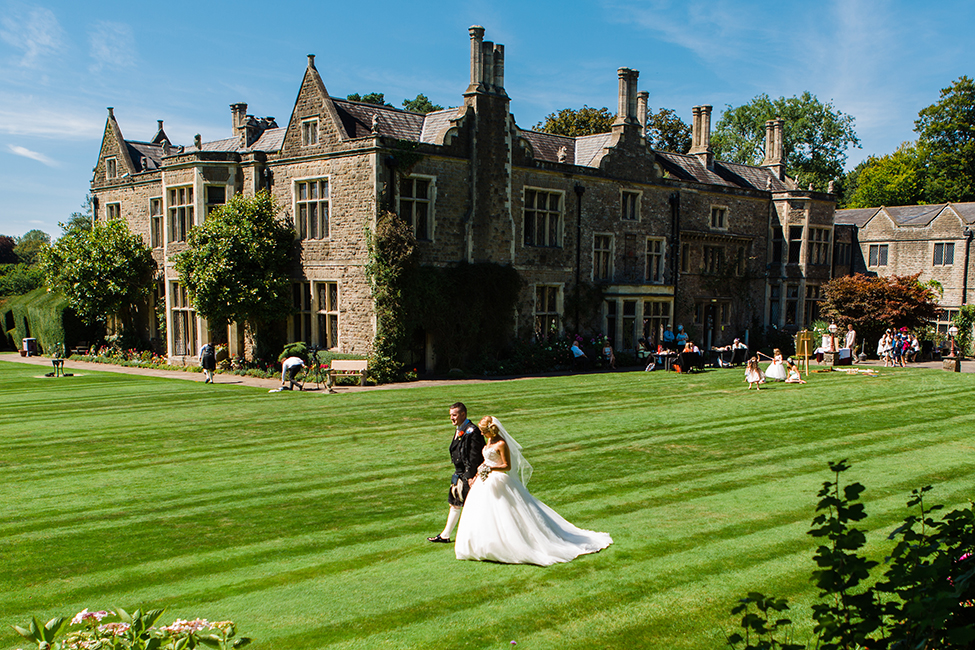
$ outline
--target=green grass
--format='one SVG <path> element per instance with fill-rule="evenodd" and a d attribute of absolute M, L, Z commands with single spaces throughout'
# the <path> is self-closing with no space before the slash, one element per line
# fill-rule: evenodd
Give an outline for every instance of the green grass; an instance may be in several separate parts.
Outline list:
<path fill-rule="evenodd" d="M 262 648 L 503 648 L 608 648 L 715 649 L 735 627 L 728 612 L 736 600 L 752 589 L 789 596 L 796 604 L 800 639 L 808 634 L 813 542 L 807 534 L 827 461 L 849 458 L 854 467 L 843 479 L 865 483 L 871 552 L 881 559 L 912 488 L 934 483 L 933 499 L 956 508 L 972 497 L 975 376 L 925 370 L 889 370 L 877 378 L 815 373 L 806 386 L 774 385 L 760 392 L 747 391 L 740 371 L 714 371 L 692 376 L 657 373 L 605 374 L 329 395 L 293 393 L 93 372 L 67 379 L 40 379 L 40 368 L 0 361 L 0 631 L 0 648 L 23 647 L 9 625 L 89 609 L 166 606 L 165 623 L 180 615 L 232 620 Z M 447 406 L 465 400 L 473 417 L 496 414 L 519 440 L 536 470 L 529 488 L 576 525 L 612 533 L 615 543 L 604 552 L 547 568 L 455 561 L 451 546 L 427 544 L 425 537 L 439 532 L 445 518 L 450 428 Z"/>

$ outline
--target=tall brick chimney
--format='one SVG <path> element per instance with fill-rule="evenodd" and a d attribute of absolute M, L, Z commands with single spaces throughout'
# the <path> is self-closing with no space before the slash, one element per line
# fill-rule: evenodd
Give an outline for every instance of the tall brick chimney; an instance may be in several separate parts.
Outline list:
<path fill-rule="evenodd" d="M 639 91 L 637 94 L 637 120 L 641 129 L 641 134 L 646 135 L 646 131 L 648 108 L 649 91 Z"/>
<path fill-rule="evenodd" d="M 239 135 L 243 132 L 246 122 L 247 103 L 239 102 L 230 105 L 232 116 L 232 131 L 234 135 Z"/>
<path fill-rule="evenodd" d="M 618 94 L 618 111 L 614 124 L 637 124 L 637 83 L 639 72 L 625 67 L 618 68 L 619 89 Z"/>
<path fill-rule="evenodd" d="M 464 120 L 471 131 L 470 165 L 473 184 L 470 193 L 471 208 L 470 217 L 465 224 L 466 249 L 464 259 L 470 262 L 493 260 L 502 262 L 514 260 L 514 222 L 511 217 L 511 178 L 512 152 L 517 130 L 509 111 L 509 99 L 504 88 L 504 46 L 483 40 L 485 29 L 475 24 L 469 28 L 471 48 L 470 84 L 464 94 L 465 111 L 473 112 L 473 119 Z"/>
<path fill-rule="evenodd" d="M 784 179 L 785 172 L 784 151 L 784 120 L 778 116 L 776 119 L 766 121 L 765 156 L 762 166 L 770 169 L 780 180 Z"/>
<path fill-rule="evenodd" d="M 710 131 L 712 106 L 707 105 L 693 107 L 692 136 L 692 145 L 689 153 L 697 156 L 703 165 L 709 169 L 713 169 L 714 163 L 714 156 L 710 144 Z"/>

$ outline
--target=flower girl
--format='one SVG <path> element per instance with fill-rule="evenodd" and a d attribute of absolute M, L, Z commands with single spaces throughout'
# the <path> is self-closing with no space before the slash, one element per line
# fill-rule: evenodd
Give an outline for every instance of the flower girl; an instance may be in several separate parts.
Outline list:
<path fill-rule="evenodd" d="M 764 383 L 765 377 L 758 364 L 757 357 L 753 357 L 747 362 L 745 374 L 745 379 L 749 384 L 748 388 L 751 389 L 754 384 L 756 390 L 760 390 L 760 384 Z"/>

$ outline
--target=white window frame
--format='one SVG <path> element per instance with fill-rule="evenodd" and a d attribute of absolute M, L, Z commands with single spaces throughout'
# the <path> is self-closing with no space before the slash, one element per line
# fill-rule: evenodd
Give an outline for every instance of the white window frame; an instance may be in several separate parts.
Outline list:
<path fill-rule="evenodd" d="M 662 284 L 664 280 L 665 262 L 665 238 L 653 237 L 647 237 L 645 275 L 646 282 L 654 284 Z M 656 244 L 660 250 L 651 251 L 651 243 Z M 656 268 L 652 267 L 654 258 L 656 259 Z"/>
<path fill-rule="evenodd" d="M 118 170 L 118 159 L 115 157 L 108 157 L 105 159 L 106 167 L 106 179 L 114 179 L 119 177 Z"/>
<path fill-rule="evenodd" d="M 615 242 L 614 235 L 610 233 L 598 232 L 593 234 L 592 247 L 592 262 L 591 279 L 594 281 L 612 281 L 614 274 Z M 602 265 L 600 261 L 601 258 L 605 258 L 605 275 L 600 274 L 599 270 Z M 607 248 L 597 248 L 597 244 L 605 237 Z"/>
<path fill-rule="evenodd" d="M 620 189 L 621 220 L 631 222 L 640 222 L 641 216 L 642 191 Z"/>
<path fill-rule="evenodd" d="M 294 217 L 294 225 L 299 239 L 306 241 L 329 240 L 331 233 L 331 178 L 329 174 L 322 176 L 312 176 L 292 179 L 292 213 Z M 317 237 L 308 237 L 308 225 L 300 213 L 302 205 L 308 205 L 313 203 L 317 206 L 316 227 L 320 232 L 323 223 L 327 232 L 323 237 L 319 232 Z M 326 194 L 323 199 L 321 195 L 316 199 L 299 199 L 300 186 L 306 184 L 310 187 L 312 183 L 320 183 L 325 182 Z M 324 203 L 326 215 L 323 222 L 321 214 L 321 208 Z M 304 226 L 305 234 L 301 233 Z"/>
<path fill-rule="evenodd" d="M 435 240 L 434 234 L 436 221 L 435 216 L 436 184 L 436 176 L 416 174 L 399 177 L 397 184 L 397 212 L 412 228 L 417 241 L 431 242 Z M 424 181 L 428 183 L 426 198 L 419 198 L 412 196 L 404 197 L 402 192 L 404 182 L 411 182 L 415 194 L 416 181 Z M 421 204 L 426 205 L 426 238 L 421 237 L 416 218 L 416 206 Z"/>
<path fill-rule="evenodd" d="M 319 117 L 315 117 L 301 120 L 301 147 L 312 146 L 319 144 Z"/>
<path fill-rule="evenodd" d="M 565 206 L 565 191 L 551 188 L 528 186 L 524 186 L 522 196 L 522 246 L 530 248 L 562 248 L 564 240 Z M 546 232 L 545 243 L 538 243 L 537 231 L 538 215 L 533 213 L 534 224 L 533 230 L 536 234 L 532 243 L 527 243 L 527 231 L 526 226 L 529 212 L 535 213 L 540 212 L 533 204 L 530 208 L 527 204 L 529 192 L 550 194 L 558 196 L 558 212 L 547 208 L 543 211 L 546 215 Z M 554 229 L 558 241 L 551 244 L 548 240 L 548 236 L 553 230 L 550 219 L 554 213 L 558 221 Z"/>
<path fill-rule="evenodd" d="M 726 205 L 712 205 L 710 209 L 709 220 L 709 229 L 725 231 L 729 229 L 729 219 L 730 211 Z M 716 215 L 719 215 L 718 223 L 716 223 Z"/>

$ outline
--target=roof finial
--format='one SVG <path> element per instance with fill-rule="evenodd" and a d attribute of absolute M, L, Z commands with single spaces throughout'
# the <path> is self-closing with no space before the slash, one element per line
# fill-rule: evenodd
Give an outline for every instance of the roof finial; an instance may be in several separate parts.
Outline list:
<path fill-rule="evenodd" d="M 107 107 L 109 117 L 114 117 L 114 108 L 112 107 Z"/>
<path fill-rule="evenodd" d="M 314 69 L 315 69 L 315 55 L 313 54 L 309 54 L 307 55 L 308 61 L 308 67 Z"/>

